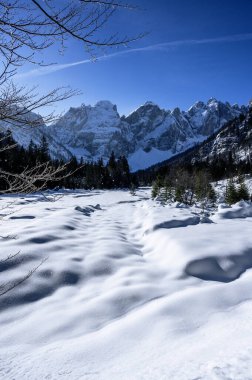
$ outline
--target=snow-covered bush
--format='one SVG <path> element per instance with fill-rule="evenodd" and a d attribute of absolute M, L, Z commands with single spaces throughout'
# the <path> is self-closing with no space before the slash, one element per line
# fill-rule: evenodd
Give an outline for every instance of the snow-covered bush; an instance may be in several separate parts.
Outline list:
<path fill-rule="evenodd" d="M 233 179 L 230 179 L 227 183 L 226 187 L 225 198 L 225 202 L 230 205 L 242 200 L 246 201 L 250 199 L 250 196 L 249 191 L 246 185 L 243 181 L 240 183 L 238 187 L 235 184 Z"/>

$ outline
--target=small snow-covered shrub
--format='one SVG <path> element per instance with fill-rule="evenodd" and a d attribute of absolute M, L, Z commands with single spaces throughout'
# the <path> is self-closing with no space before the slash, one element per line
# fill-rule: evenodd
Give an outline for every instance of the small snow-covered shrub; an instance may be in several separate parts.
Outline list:
<path fill-rule="evenodd" d="M 230 205 L 240 201 L 241 200 L 242 200 L 246 201 L 250 199 L 250 195 L 247 187 L 245 183 L 243 182 L 240 183 L 238 187 L 236 186 L 235 185 L 233 180 L 231 179 L 227 182 L 225 197 L 225 202 Z"/>

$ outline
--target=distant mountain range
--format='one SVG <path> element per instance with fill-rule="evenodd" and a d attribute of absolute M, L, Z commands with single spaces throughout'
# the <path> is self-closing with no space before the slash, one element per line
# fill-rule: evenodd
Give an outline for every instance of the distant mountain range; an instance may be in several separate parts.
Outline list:
<path fill-rule="evenodd" d="M 212 98 L 206 103 L 200 101 L 196 103 L 187 111 L 182 111 L 178 108 L 171 110 L 165 110 L 151 102 L 147 102 L 126 117 L 118 114 L 116 105 L 108 101 L 100 101 L 95 106 L 85 105 L 75 108 L 71 108 L 56 124 L 48 126 L 42 125 L 36 128 L 19 128 L 10 126 L 6 123 L 0 122 L 0 128 L 5 130 L 9 128 L 12 132 L 15 139 L 26 148 L 32 139 L 38 145 L 43 135 L 47 138 L 51 155 L 55 158 L 69 159 L 73 154 L 77 159 L 94 160 L 102 157 L 106 160 L 114 150 L 116 156 L 123 155 L 127 157 L 132 170 L 143 169 L 181 153 L 205 140 L 217 132 L 228 122 L 243 115 L 248 111 L 248 107 L 235 105 L 231 106 L 228 102 L 224 103 Z"/>
<path fill-rule="evenodd" d="M 252 103 L 251 106 L 247 108 L 246 112 L 242 114 L 238 117 L 228 122 L 216 132 L 211 135 L 203 142 L 193 147 L 162 162 L 158 163 L 146 170 L 149 171 L 155 171 L 162 167 L 173 166 L 186 166 L 189 164 L 197 164 L 208 163 L 208 164 L 221 162 L 226 166 L 230 166 L 231 162 L 236 166 L 240 166 L 242 164 L 251 168 L 252 162 Z"/>

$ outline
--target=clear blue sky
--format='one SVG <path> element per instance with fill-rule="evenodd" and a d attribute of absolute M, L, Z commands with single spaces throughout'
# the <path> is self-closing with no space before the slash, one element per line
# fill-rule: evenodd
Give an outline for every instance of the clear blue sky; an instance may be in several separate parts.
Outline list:
<path fill-rule="evenodd" d="M 118 50 L 107 51 L 107 58 L 99 60 L 95 63 L 84 63 L 42 75 L 33 74 L 19 78 L 20 83 L 39 85 L 42 91 L 46 91 L 58 86 L 69 86 L 82 91 L 82 95 L 65 102 L 58 108 L 67 110 L 70 106 L 78 106 L 82 103 L 93 104 L 100 100 L 110 100 L 117 105 L 120 114 L 127 114 L 145 102 L 150 100 L 167 109 L 171 109 L 178 106 L 182 109 L 186 109 L 198 100 L 206 100 L 211 97 L 232 103 L 247 104 L 252 97 L 252 0 L 132 0 L 131 3 L 138 5 L 145 10 L 139 11 L 123 12 L 118 15 L 112 30 L 118 30 L 122 34 L 133 35 L 143 31 L 149 32 L 148 36 L 130 45 L 130 50 L 122 47 Z M 68 49 L 63 56 L 58 56 L 56 61 L 60 64 L 66 64 L 85 60 L 89 58 L 79 43 L 71 41 Z M 47 59 L 55 61 L 55 53 L 52 49 L 47 55 Z M 24 67 L 22 71 L 29 71 L 30 67 Z M 122 50 L 123 54 L 116 54 Z"/>

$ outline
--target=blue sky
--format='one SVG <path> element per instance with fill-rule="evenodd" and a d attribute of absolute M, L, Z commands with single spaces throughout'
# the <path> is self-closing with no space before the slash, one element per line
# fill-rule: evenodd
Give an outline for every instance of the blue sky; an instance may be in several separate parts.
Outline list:
<path fill-rule="evenodd" d="M 95 62 L 87 62 L 90 58 L 85 52 L 81 44 L 71 40 L 64 56 L 57 56 L 54 48 L 46 53 L 46 59 L 53 61 L 57 58 L 58 66 L 47 69 L 43 72 L 31 71 L 36 68 L 27 66 L 22 68 L 26 74 L 17 79 L 23 84 L 38 85 L 42 91 L 47 91 L 55 87 L 68 85 L 81 91 L 83 95 L 70 99 L 57 107 L 59 111 L 66 110 L 71 106 L 78 106 L 82 103 L 93 104 L 100 100 L 110 100 L 117 105 L 120 114 L 127 114 L 148 100 L 158 103 L 162 108 L 171 109 L 177 106 L 185 110 L 197 100 L 206 100 L 211 97 L 232 103 L 247 104 L 252 97 L 252 0 L 154 0 L 132 0 L 131 3 L 141 6 L 141 11 L 120 12 L 111 28 L 112 34 L 116 29 L 123 35 L 133 35 L 145 31 L 150 32 L 147 36 L 125 48 L 107 50 L 105 58 L 102 52 L 96 54 L 103 57 Z M 77 65 L 68 65 L 77 61 Z"/>

